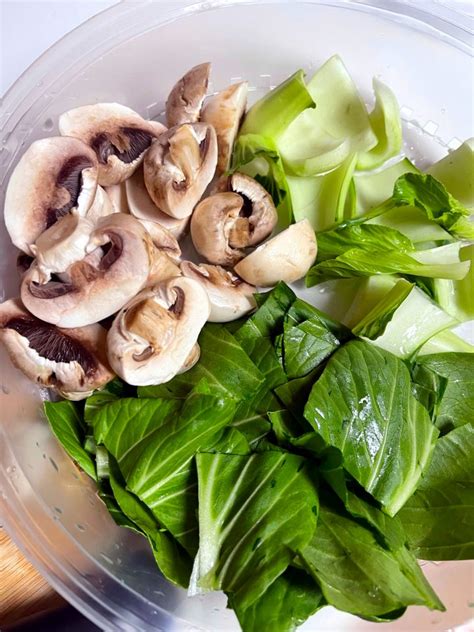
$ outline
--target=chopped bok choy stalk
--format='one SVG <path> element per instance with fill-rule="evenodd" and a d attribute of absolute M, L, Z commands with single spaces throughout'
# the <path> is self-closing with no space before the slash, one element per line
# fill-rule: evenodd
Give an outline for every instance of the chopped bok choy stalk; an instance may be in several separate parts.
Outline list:
<path fill-rule="evenodd" d="M 403 359 L 411 357 L 426 341 L 439 332 L 457 324 L 457 320 L 445 312 L 420 289 L 402 278 L 382 299 L 352 330 L 354 334 Z"/>
<path fill-rule="evenodd" d="M 407 173 L 421 173 L 408 158 L 404 158 L 403 160 L 374 173 L 367 173 L 361 172 L 355 174 L 354 181 L 357 197 L 357 201 L 356 205 L 357 215 L 363 215 L 379 206 L 392 196 L 395 183 L 399 178 Z"/>
<path fill-rule="evenodd" d="M 286 167 L 292 175 L 307 176 L 317 175 L 333 169 L 343 162 L 351 153 L 368 150 L 377 145 L 377 138 L 372 129 L 367 111 L 354 83 L 339 56 L 335 55 L 331 58 L 319 69 L 308 83 L 308 90 L 316 104 L 316 109 L 302 112 L 287 129 L 278 141 L 278 148 L 283 158 Z"/>
<path fill-rule="evenodd" d="M 462 280 L 434 279 L 433 283 L 434 291 L 434 297 L 441 307 L 447 312 L 456 318 L 461 321 L 469 320 L 474 318 L 474 244 L 459 248 L 459 257 L 461 261 L 470 261 L 470 266 L 468 274 Z"/>
<path fill-rule="evenodd" d="M 276 142 L 299 114 L 309 108 L 314 108 L 315 102 L 304 81 L 304 74 L 303 70 L 298 70 L 286 80 L 265 95 L 250 108 L 245 117 L 239 135 L 258 134 Z"/>
<path fill-rule="evenodd" d="M 286 176 L 291 196 L 295 222 L 305 219 L 309 220 L 314 230 L 319 231 L 325 230 L 344 220 L 346 205 L 356 160 L 356 154 L 348 156 L 334 171 L 322 176 L 308 177 L 302 177 Z"/>
<path fill-rule="evenodd" d="M 389 159 L 397 155 L 401 151 L 402 145 L 402 130 L 399 105 L 394 93 L 384 84 L 375 77 L 373 80 L 373 88 L 375 96 L 375 105 L 374 109 L 369 116 L 370 124 L 378 139 L 377 145 L 368 151 L 362 152 L 358 156 L 357 168 L 361 170 L 375 169 L 383 164 Z"/>
<path fill-rule="evenodd" d="M 417 357 L 418 357 L 440 353 L 452 352 L 457 353 L 474 353 L 474 346 L 459 336 L 456 332 L 449 329 L 447 329 L 438 333 L 428 340 L 417 352 Z"/>
<path fill-rule="evenodd" d="M 453 197 L 466 207 L 473 211 L 474 209 L 474 138 L 471 138 L 466 141 L 457 149 L 451 152 L 445 157 L 430 167 L 427 172 L 441 182 Z"/>

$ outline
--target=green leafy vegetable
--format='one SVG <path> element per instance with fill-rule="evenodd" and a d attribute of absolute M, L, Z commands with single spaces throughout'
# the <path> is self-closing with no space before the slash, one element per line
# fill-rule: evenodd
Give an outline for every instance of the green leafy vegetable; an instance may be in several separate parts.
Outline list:
<path fill-rule="evenodd" d="M 234 336 L 228 332 L 224 326 L 208 324 L 202 331 L 199 338 L 199 343 L 201 347 L 201 354 L 199 362 L 189 371 L 181 375 L 176 376 L 172 381 L 165 385 L 138 388 L 139 397 L 166 397 L 164 391 L 168 392 L 168 397 L 186 397 L 197 384 L 203 380 L 221 390 L 225 394 L 238 401 L 251 399 L 261 389 L 265 382 L 264 377 L 242 348 Z"/>
<path fill-rule="evenodd" d="M 313 318 L 306 320 L 299 324 L 293 326 L 290 322 L 286 323 L 283 336 L 283 358 L 285 370 L 288 378 L 297 378 L 305 376 L 313 370 L 339 346 L 339 341 L 324 325 L 318 317 L 314 316 Z"/>
<path fill-rule="evenodd" d="M 412 560 L 404 547 L 396 551 L 390 551 L 382 546 L 371 531 L 353 519 L 343 511 L 322 503 L 320 509 L 317 531 L 307 547 L 300 552 L 306 567 L 319 583 L 326 601 L 339 609 L 367 618 L 386 616 L 397 611 L 400 616 L 405 607 L 411 604 L 426 605 L 430 608 L 442 610 L 442 605 L 427 583 L 418 567 Z"/>
<path fill-rule="evenodd" d="M 315 487 L 307 472 L 304 458 L 283 452 L 268 451 L 246 457 L 217 454 L 198 454 L 196 458 L 199 484 L 199 551 L 195 561 L 191 589 L 223 590 L 232 594 L 240 609 L 245 610 L 252 605 L 285 570 L 298 550 L 308 543 L 315 529 L 318 509 L 318 500 Z"/>
<path fill-rule="evenodd" d="M 409 252 L 414 250 L 414 246 L 411 240 L 397 230 L 383 226 L 372 225 L 368 224 L 358 224 L 342 227 L 338 227 L 329 231 L 322 232 L 318 234 L 318 261 L 334 258 L 352 248 L 366 248 L 373 252 L 379 250 L 383 253 L 383 251 L 392 250 L 396 250 L 400 252 Z"/>
<path fill-rule="evenodd" d="M 427 412 L 412 395 L 410 375 L 406 366 L 392 354 L 360 341 L 350 341 L 331 356 L 321 376 L 314 385 L 305 408 L 305 417 L 328 446 L 338 447 L 344 458 L 344 467 L 382 506 L 388 515 L 395 515 L 415 489 L 423 470 L 427 466 L 438 433 L 431 423 Z"/>
<path fill-rule="evenodd" d="M 409 174 L 403 176 L 397 180 L 394 187 L 393 202 L 394 206 L 414 206 L 422 209 L 426 214 L 428 218 L 436 222 L 452 234 L 459 238 L 474 239 L 474 226 L 468 221 L 469 211 L 449 193 L 443 185 L 432 176 L 428 174 Z"/>
<path fill-rule="evenodd" d="M 415 366 L 414 375 L 415 382 L 418 382 L 420 370 L 428 370 L 439 379 L 432 382 L 437 399 L 434 413 L 436 425 L 442 434 L 460 426 L 473 422 L 474 400 L 474 355 L 467 353 L 440 353 L 419 358 Z"/>
<path fill-rule="evenodd" d="M 231 598 L 230 603 L 238 618 L 243 632 L 292 632 L 310 616 L 325 604 L 320 588 L 313 578 L 306 572 L 297 568 L 288 567 L 251 606 L 242 610 L 238 601 Z"/>
<path fill-rule="evenodd" d="M 162 526 L 156 519 L 145 504 L 126 488 L 125 482 L 116 464 L 112 464 L 110 475 L 110 482 L 115 500 L 123 513 L 148 539 L 154 554 L 155 559 L 161 571 L 168 581 L 183 587 L 188 585 L 192 567 L 192 560 L 187 553 Z"/>
<path fill-rule="evenodd" d="M 447 253 L 444 246 L 435 249 L 429 253 L 430 262 L 422 262 L 423 254 L 420 252 L 409 254 L 392 250 L 382 252 L 376 249 L 351 248 L 338 257 L 320 262 L 311 268 L 307 275 L 306 280 L 307 285 L 311 286 L 332 278 L 345 278 L 378 274 L 405 274 L 426 277 L 437 277 L 449 279 L 463 279 L 469 271 L 469 261 L 459 261 L 455 263 L 443 261 L 443 254 Z M 423 251 L 427 259 L 427 251 Z M 459 244 L 453 244 L 457 248 Z"/>
<path fill-rule="evenodd" d="M 451 431 L 437 442 L 429 469 L 424 475 L 414 495 L 400 512 L 410 545 L 421 559 L 438 560 L 472 559 L 474 554 L 474 426 L 471 422 Z"/>
<path fill-rule="evenodd" d="M 402 127 L 398 102 L 393 92 L 384 84 L 375 77 L 373 80 L 373 88 L 375 96 L 375 105 L 374 110 L 370 113 L 369 118 L 371 126 L 377 137 L 377 145 L 370 150 L 362 153 L 358 156 L 357 169 L 374 169 L 399 153 L 402 147 Z"/>
<path fill-rule="evenodd" d="M 96 480 L 97 476 L 94 463 L 90 455 L 83 447 L 85 438 L 85 427 L 73 403 L 69 401 L 63 401 L 54 403 L 46 401 L 44 404 L 45 413 L 47 417 L 51 428 L 54 434 L 71 458 L 92 478 Z"/>

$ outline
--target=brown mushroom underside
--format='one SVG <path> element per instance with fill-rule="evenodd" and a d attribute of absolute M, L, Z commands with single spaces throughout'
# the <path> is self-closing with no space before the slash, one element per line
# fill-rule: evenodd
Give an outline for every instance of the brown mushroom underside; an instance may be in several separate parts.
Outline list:
<path fill-rule="evenodd" d="M 66 161 L 58 174 L 56 181 L 56 186 L 58 190 L 56 197 L 57 204 L 64 200 L 64 194 L 60 191 L 65 189 L 68 201 L 59 206 L 55 205 L 48 208 L 45 215 L 45 229 L 49 228 L 61 217 L 67 214 L 70 210 L 76 206 L 82 187 L 83 182 L 82 171 L 93 166 L 93 162 L 86 156 L 78 155 L 70 158 Z"/>
<path fill-rule="evenodd" d="M 97 362 L 93 354 L 83 343 L 79 342 L 56 327 L 33 317 L 22 317 L 18 316 L 9 320 L 4 326 L 15 331 L 20 335 L 28 339 L 30 348 L 34 349 L 40 356 L 50 361 L 68 363 L 75 361 L 80 365 L 87 377 L 92 377 L 97 370 Z"/>
<path fill-rule="evenodd" d="M 131 127 L 121 127 L 116 134 L 101 133 L 95 136 L 90 142 L 91 147 L 96 153 L 99 163 L 106 165 L 110 156 L 115 156 L 124 163 L 129 164 L 138 159 L 142 154 L 151 144 L 155 136 L 148 131 Z"/>

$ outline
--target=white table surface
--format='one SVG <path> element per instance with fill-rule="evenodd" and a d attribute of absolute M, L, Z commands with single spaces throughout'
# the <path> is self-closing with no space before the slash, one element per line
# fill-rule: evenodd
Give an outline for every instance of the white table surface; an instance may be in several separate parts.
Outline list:
<path fill-rule="evenodd" d="M 94 15 L 118 2 L 120 0 L 54 0 L 50 1 L 38 0 L 0 0 L 0 96 L 4 95 L 8 89 L 32 62 L 56 41 L 80 24 Z M 425 7 L 432 5 L 433 7 L 445 5 L 471 15 L 474 13 L 474 0 L 410 0 Z M 121 0 L 131 2 L 135 0 Z"/>

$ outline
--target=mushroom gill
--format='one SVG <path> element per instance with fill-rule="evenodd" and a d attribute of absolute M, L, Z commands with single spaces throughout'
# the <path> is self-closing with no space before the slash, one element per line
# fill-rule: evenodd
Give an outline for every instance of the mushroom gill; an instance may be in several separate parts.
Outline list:
<path fill-rule="evenodd" d="M 13 364 L 35 383 L 55 390 L 65 398 L 77 400 L 87 397 L 95 389 L 103 386 L 115 376 L 109 368 L 106 352 L 106 330 L 96 323 L 86 327 L 64 330 L 36 318 L 23 307 L 20 301 L 16 299 L 7 301 L 0 305 L 0 339 L 4 344 Z"/>

